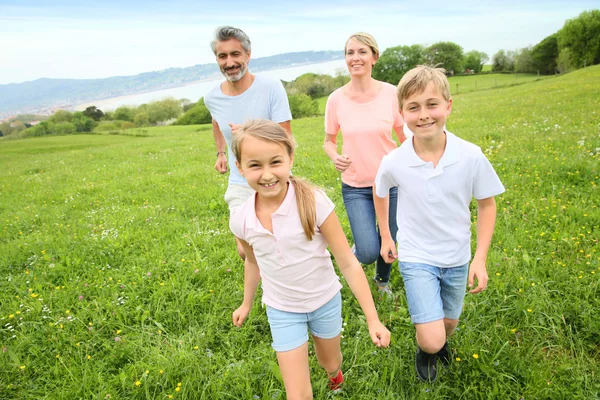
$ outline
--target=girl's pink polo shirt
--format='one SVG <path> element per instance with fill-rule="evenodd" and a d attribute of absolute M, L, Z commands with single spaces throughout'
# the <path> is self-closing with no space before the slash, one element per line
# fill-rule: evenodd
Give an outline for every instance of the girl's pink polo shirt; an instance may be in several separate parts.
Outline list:
<path fill-rule="evenodd" d="M 247 242 L 253 249 L 259 267 L 263 290 L 262 302 L 278 310 L 290 312 L 306 313 L 314 311 L 329 301 L 342 288 L 333 266 L 330 254 L 327 249 L 328 245 L 319 228 L 334 209 L 334 204 L 321 190 L 315 190 L 317 217 L 317 229 L 312 241 L 307 241 L 300 219 L 293 185 L 290 182 L 285 199 L 277 211 L 272 216 L 273 234 L 264 228 L 256 216 L 255 207 L 256 194 L 233 212 L 230 219 L 230 228 L 235 236 Z"/>

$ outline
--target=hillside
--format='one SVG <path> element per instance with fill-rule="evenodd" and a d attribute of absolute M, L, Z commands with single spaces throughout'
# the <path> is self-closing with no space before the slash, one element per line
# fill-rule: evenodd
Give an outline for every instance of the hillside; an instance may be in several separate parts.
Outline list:
<path fill-rule="evenodd" d="M 46 108 L 63 107 L 91 101 L 132 94 L 148 91 L 160 90 L 183 85 L 190 82 L 219 77 L 220 73 L 215 63 L 197 65 L 185 68 L 170 68 L 165 70 L 142 73 L 134 76 L 123 76 L 98 79 L 55 79 L 43 78 L 28 82 L 0 85 L 0 118 L 20 113 L 27 113 L 39 111 Z M 324 62 L 343 58 L 343 51 L 302 52 L 286 53 L 268 57 L 257 58 L 251 60 L 252 70 L 256 72 L 297 65 Z"/>

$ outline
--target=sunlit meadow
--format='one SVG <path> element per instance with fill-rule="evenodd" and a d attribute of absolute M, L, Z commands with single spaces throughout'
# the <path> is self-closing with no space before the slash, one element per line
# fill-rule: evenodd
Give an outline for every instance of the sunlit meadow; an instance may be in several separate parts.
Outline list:
<path fill-rule="evenodd" d="M 242 300 L 243 269 L 228 229 L 228 212 L 223 198 L 227 179 L 214 171 L 215 152 L 210 126 L 182 126 L 123 131 L 118 135 L 83 135 L 0 141 L 0 399 L 281 399 L 286 398 L 270 340 L 267 318 L 258 298 L 246 326 L 238 330 L 231 325 L 231 313 Z M 498 212 L 496 232 L 487 262 L 491 281 L 487 291 L 478 296 L 468 295 L 458 333 L 452 338 L 453 362 L 432 385 L 418 382 L 414 369 L 415 344 L 399 272 L 394 268 L 392 280 L 395 300 L 375 300 L 381 317 L 393 334 L 393 344 L 383 351 L 370 344 L 364 319 L 346 284 L 344 288 L 343 368 L 348 382 L 337 396 L 327 393 L 325 375 L 312 355 L 311 366 L 315 398 L 364 399 L 590 399 L 600 397 L 600 245 L 599 177 L 600 173 L 600 67 L 592 67 L 563 76 L 516 86 L 456 95 L 448 129 L 480 146 L 494 165 L 508 191 L 497 198 Z M 322 186 L 334 202 L 350 241 L 351 237 L 340 193 L 339 176 L 322 151 L 323 119 L 319 117 L 293 121 L 293 131 L 299 143 L 294 172 Z M 368 277 L 374 275 L 374 266 L 367 266 Z"/>

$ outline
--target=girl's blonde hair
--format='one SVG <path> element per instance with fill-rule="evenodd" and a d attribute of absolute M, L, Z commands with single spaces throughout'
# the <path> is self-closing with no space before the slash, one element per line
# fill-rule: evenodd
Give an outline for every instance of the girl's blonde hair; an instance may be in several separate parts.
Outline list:
<path fill-rule="evenodd" d="M 373 36 L 365 32 L 357 32 L 349 37 L 346 42 L 344 50 L 345 54 L 347 51 L 348 42 L 353 39 L 369 47 L 371 50 L 376 60 L 379 58 L 379 50 L 377 42 Z"/>
<path fill-rule="evenodd" d="M 435 87 L 444 98 L 448 102 L 451 96 L 450 93 L 449 83 L 445 73 L 445 69 L 422 65 L 418 65 L 418 66 L 408 71 L 401 79 L 397 88 L 397 93 L 400 109 L 402 109 L 404 100 L 415 94 L 419 94 L 425 91 L 429 83 L 433 83 Z"/>
<path fill-rule="evenodd" d="M 232 145 L 232 151 L 239 164 L 241 164 L 242 148 L 242 144 L 244 140 L 248 136 L 274 143 L 281 145 L 291 158 L 294 154 L 294 151 L 297 145 L 293 137 L 286 132 L 280 125 L 272 121 L 263 119 L 255 119 L 244 123 L 236 132 L 233 136 Z M 316 202 L 314 193 L 315 187 L 311 184 L 304 180 L 290 175 L 289 180 L 294 185 L 295 191 L 295 195 L 298 206 L 298 211 L 305 234 L 308 240 L 312 240 L 316 227 Z"/>

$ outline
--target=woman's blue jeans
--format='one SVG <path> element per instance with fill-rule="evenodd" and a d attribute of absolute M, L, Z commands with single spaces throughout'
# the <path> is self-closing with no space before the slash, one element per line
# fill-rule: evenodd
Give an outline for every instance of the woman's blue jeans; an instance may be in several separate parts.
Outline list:
<path fill-rule="evenodd" d="M 377 224 L 374 204 L 372 187 L 358 188 L 342 183 L 342 194 L 352 233 L 355 247 L 354 254 L 361 263 L 367 265 L 377 261 L 375 281 L 381 285 L 386 285 L 389 281 L 391 268 L 391 264 L 386 264 L 380 254 L 381 239 Z M 397 202 L 397 187 L 390 189 L 389 198 L 389 226 L 392 237 L 396 242 L 397 226 L 396 218 Z"/>

